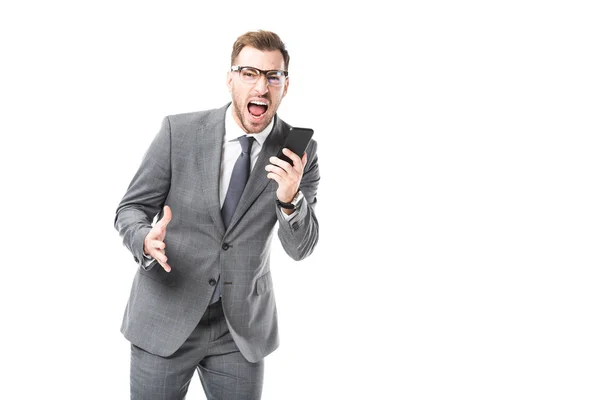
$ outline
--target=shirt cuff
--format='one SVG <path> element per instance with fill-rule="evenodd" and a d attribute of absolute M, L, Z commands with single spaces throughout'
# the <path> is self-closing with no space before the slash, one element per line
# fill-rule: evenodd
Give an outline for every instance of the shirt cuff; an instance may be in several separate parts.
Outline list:
<path fill-rule="evenodd" d="M 143 263 L 144 263 L 144 267 L 147 267 L 155 261 L 155 259 L 151 256 L 144 253 L 143 254 L 144 258 Z"/>
<path fill-rule="evenodd" d="M 290 214 L 289 215 L 284 212 L 283 211 L 281 207 L 278 207 L 279 211 L 282 215 L 286 221 L 290 221 L 293 217 L 297 215 L 298 211 L 296 210 L 295 210 Z"/>

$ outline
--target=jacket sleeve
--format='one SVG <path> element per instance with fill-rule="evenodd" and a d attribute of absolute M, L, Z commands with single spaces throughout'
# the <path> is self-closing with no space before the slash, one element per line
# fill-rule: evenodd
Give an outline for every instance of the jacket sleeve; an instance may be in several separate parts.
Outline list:
<path fill-rule="evenodd" d="M 139 167 L 117 209 L 114 224 L 123 240 L 123 244 L 131 251 L 137 264 L 144 269 L 151 269 L 156 263 L 146 263 L 143 253 L 144 240 L 151 229 L 154 217 L 160 212 L 159 218 L 162 218 L 162 209 L 170 189 L 171 175 L 171 128 L 169 118 L 165 116 L 160 130 L 147 150 Z"/>
<path fill-rule="evenodd" d="M 290 220 L 286 220 L 283 213 L 276 204 L 277 216 L 279 223 L 278 235 L 285 251 L 291 258 L 297 261 L 304 259 L 312 253 L 318 241 L 319 233 L 319 225 L 314 211 L 317 201 L 317 191 L 320 178 L 317 153 L 317 144 L 313 139 L 306 151 L 308 159 L 299 188 L 303 193 L 304 199 L 296 213 Z"/>

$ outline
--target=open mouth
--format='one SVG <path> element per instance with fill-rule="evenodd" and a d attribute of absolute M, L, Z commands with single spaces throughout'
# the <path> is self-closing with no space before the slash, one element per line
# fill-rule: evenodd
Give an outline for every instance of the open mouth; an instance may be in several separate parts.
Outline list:
<path fill-rule="evenodd" d="M 266 113 L 268 109 L 268 105 L 266 102 L 258 101 L 252 101 L 248 103 L 248 110 L 251 116 L 257 119 L 259 119 L 263 117 Z"/>

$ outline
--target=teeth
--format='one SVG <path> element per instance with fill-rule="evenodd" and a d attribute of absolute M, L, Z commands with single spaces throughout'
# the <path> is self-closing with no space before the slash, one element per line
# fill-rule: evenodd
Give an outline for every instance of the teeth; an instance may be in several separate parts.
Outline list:
<path fill-rule="evenodd" d="M 256 101 L 252 101 L 250 102 L 251 104 L 260 105 L 267 106 L 267 103 Z"/>

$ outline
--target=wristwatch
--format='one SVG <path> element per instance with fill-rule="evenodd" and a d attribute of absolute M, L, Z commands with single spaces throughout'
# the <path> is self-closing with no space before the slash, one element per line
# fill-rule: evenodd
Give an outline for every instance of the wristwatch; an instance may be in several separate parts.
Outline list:
<path fill-rule="evenodd" d="M 299 190 L 298 191 L 294 197 L 291 202 L 287 203 L 286 202 L 282 202 L 278 199 L 276 197 L 276 201 L 279 206 L 283 208 L 288 209 L 295 210 L 299 208 L 301 202 L 304 197 L 303 193 Z"/>

